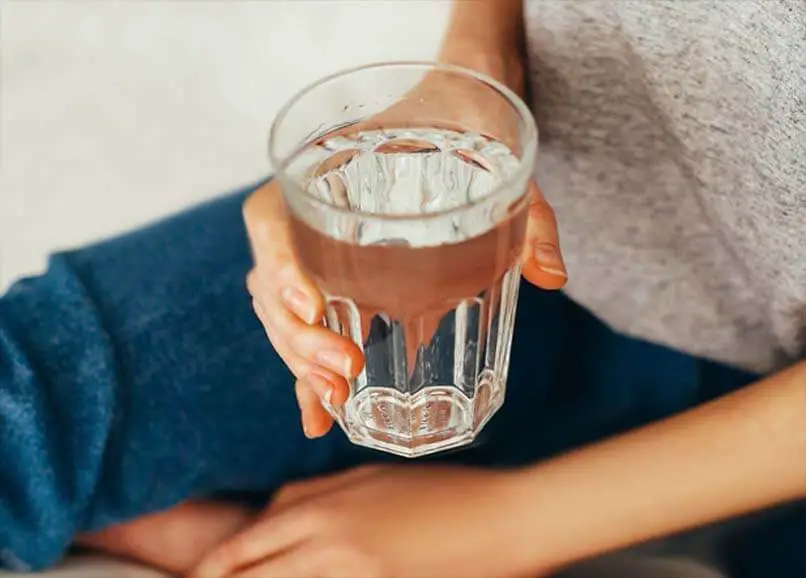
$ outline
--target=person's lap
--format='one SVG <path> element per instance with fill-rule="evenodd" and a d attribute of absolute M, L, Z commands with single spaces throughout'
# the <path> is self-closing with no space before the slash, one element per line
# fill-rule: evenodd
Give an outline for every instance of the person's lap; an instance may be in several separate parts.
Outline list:
<path fill-rule="evenodd" d="M 116 361 L 115 376 L 101 375 L 98 379 L 119 379 L 124 384 L 118 402 L 122 418 L 113 433 L 127 450 L 106 461 L 98 495 L 87 518 L 93 528 L 172 505 L 195 495 L 253 495 L 260 500 L 283 483 L 374 461 L 397 459 L 351 445 L 337 429 L 323 439 L 311 441 L 303 436 L 289 372 L 273 351 L 251 309 L 243 281 L 252 262 L 240 215 L 244 192 L 227 196 L 126 236 L 58 257 L 80 280 L 112 340 Z M 671 350 L 617 334 L 559 292 L 546 292 L 522 285 L 506 402 L 471 448 L 429 459 L 496 467 L 528 463 L 677 412 L 749 382 L 752 376 Z"/>
<path fill-rule="evenodd" d="M 132 429 L 131 447 L 162 447 L 178 456 L 203 456 L 206 480 L 195 490 L 267 488 L 288 480 L 389 457 L 353 446 L 336 430 L 321 440 L 310 441 L 303 437 L 290 374 L 272 349 L 252 311 L 244 281 L 251 259 L 240 216 L 241 194 L 224 197 L 146 229 L 69 255 L 69 260 L 100 304 L 106 324 L 117 338 L 118 355 L 131 389 L 139 388 L 127 401 L 128 422 L 157 418 L 149 428 Z M 690 407 L 716 392 L 731 389 L 749 381 L 750 376 L 701 361 L 684 354 L 616 334 L 561 293 L 540 291 L 524 283 L 521 289 L 506 402 L 472 448 L 431 459 L 498 466 L 526 463 Z M 159 469 L 159 451 L 151 466 Z M 719 381 L 704 382 L 709 373 Z"/>

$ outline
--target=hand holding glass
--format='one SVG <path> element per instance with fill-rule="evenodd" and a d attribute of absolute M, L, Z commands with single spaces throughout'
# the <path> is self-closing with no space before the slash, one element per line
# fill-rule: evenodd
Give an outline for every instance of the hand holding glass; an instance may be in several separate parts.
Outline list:
<path fill-rule="evenodd" d="M 326 297 L 326 327 L 353 340 L 363 352 L 366 366 L 353 383 L 346 404 L 328 409 L 352 442 L 411 458 L 469 444 L 503 403 L 520 275 L 520 257 L 526 232 L 528 187 L 536 156 L 537 132 L 529 110 L 515 94 L 491 79 L 457 67 L 419 63 L 396 63 L 367 66 L 328 77 L 299 92 L 281 111 L 271 130 L 270 155 L 282 184 L 294 248 L 301 267 Z M 472 101 L 473 107 L 458 105 Z"/>

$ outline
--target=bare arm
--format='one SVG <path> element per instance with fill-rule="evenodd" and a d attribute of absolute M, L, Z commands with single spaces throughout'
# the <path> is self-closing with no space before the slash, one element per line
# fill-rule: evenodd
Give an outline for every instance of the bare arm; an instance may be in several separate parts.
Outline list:
<path fill-rule="evenodd" d="M 446 48 L 453 49 L 449 45 L 465 42 L 472 44 L 480 44 L 506 51 L 513 47 L 517 47 L 523 36 L 523 9 L 522 0 L 466 0 L 454 2 L 452 13 L 443 44 Z"/>
<path fill-rule="evenodd" d="M 518 93 L 523 92 L 523 64 L 525 60 L 522 0 L 460 0 L 453 3 L 451 16 L 446 30 L 438 57 L 440 61 L 462 66 L 485 73 L 506 84 Z"/>
<path fill-rule="evenodd" d="M 531 529 L 521 528 L 519 533 L 530 537 L 521 555 L 532 558 L 531 568 L 560 567 L 571 562 L 675 532 L 793 500 L 806 498 L 806 361 L 740 391 L 680 415 L 528 469 L 517 477 L 515 495 L 525 524 L 531 524 Z"/>

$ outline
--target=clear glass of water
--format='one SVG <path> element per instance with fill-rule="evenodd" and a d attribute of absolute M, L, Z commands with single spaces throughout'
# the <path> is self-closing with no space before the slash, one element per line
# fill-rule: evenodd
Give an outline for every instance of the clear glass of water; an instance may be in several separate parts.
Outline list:
<path fill-rule="evenodd" d="M 270 132 L 270 157 L 283 188 L 296 254 L 302 267 L 326 297 L 326 327 L 353 340 L 365 354 L 365 368 L 352 384 L 349 399 L 343 407 L 327 407 L 352 442 L 410 458 L 470 444 L 504 400 L 520 275 L 520 256 L 525 236 L 529 184 L 537 149 L 537 129 L 525 103 L 503 85 L 469 70 L 437 64 L 404 62 L 370 65 L 332 75 L 303 89 L 281 110 Z"/>

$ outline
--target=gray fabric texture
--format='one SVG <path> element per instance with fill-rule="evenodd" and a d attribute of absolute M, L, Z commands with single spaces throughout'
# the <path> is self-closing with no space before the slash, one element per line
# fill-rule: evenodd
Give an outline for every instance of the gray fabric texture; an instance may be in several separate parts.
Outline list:
<path fill-rule="evenodd" d="M 541 131 L 537 178 L 557 212 L 570 279 L 567 293 L 616 329 L 689 352 L 764 373 L 803 358 L 806 351 L 806 29 L 806 3 L 799 0 L 525 0 L 533 107 Z"/>

